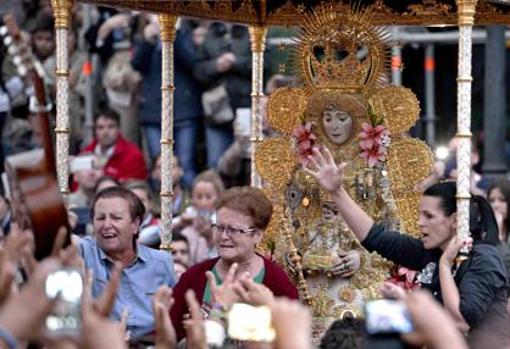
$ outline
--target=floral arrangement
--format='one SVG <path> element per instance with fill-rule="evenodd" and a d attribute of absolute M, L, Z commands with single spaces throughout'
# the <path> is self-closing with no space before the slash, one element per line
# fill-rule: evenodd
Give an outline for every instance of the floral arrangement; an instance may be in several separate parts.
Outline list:
<path fill-rule="evenodd" d="M 307 166 L 309 162 L 308 156 L 312 155 L 312 149 L 316 146 L 316 141 L 317 137 L 313 134 L 312 129 L 312 122 L 307 122 L 307 123 L 300 125 L 293 129 L 292 136 L 295 141 L 295 146 L 297 150 L 298 160 L 302 166 Z"/>
<path fill-rule="evenodd" d="M 392 269 L 390 279 L 386 280 L 392 283 L 403 288 L 404 290 L 409 291 L 415 290 L 420 288 L 420 284 L 414 281 L 417 273 L 418 272 L 400 266 L 396 266 Z"/>
<path fill-rule="evenodd" d="M 368 167 L 372 168 L 382 163 L 386 160 L 389 145 L 391 140 L 389 134 L 389 132 L 383 124 L 383 118 L 378 118 L 372 113 L 370 113 L 370 123 L 364 121 L 361 126 L 362 130 L 359 134 L 359 146 L 361 150 L 360 156 L 367 161 Z"/>

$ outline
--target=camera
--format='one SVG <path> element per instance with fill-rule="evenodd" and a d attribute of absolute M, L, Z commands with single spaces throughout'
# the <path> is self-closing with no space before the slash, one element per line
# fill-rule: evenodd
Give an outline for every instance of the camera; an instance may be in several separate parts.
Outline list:
<path fill-rule="evenodd" d="M 79 270 L 72 268 L 63 268 L 49 274 L 46 279 L 45 286 L 45 291 L 47 296 L 52 299 L 57 299 L 56 304 L 51 314 L 46 317 L 45 324 L 46 330 L 49 336 L 56 337 L 73 337 L 78 335 L 81 323 L 81 300 L 84 288 L 83 275 Z"/>

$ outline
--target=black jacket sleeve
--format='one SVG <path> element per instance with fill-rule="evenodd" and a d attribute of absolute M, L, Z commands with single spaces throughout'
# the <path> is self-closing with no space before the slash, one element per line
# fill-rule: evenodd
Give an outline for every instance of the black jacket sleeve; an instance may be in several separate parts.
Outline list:
<path fill-rule="evenodd" d="M 366 238 L 362 241 L 362 245 L 370 252 L 375 251 L 385 258 L 407 268 L 419 271 L 424 267 L 427 261 L 426 257 L 427 253 L 421 241 L 413 237 L 395 232 L 385 231 L 381 226 L 374 224 Z"/>
<path fill-rule="evenodd" d="M 476 244 L 473 249 L 471 259 L 464 263 L 470 263 L 458 284 L 460 299 L 460 311 L 468 324 L 472 328 L 478 324 L 484 319 L 491 305 L 495 302 L 502 291 L 507 288 L 506 270 L 502 259 L 498 254 L 496 247 L 488 244 Z"/>

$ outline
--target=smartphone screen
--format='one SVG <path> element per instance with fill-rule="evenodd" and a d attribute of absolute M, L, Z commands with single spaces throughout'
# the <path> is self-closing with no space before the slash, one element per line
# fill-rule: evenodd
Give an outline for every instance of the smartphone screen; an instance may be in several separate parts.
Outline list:
<path fill-rule="evenodd" d="M 50 298 L 58 298 L 57 303 L 45 322 L 47 332 L 49 336 L 73 336 L 78 334 L 81 326 L 81 300 L 84 286 L 82 274 L 78 270 L 71 268 L 63 268 L 48 275 L 45 285 L 45 289 L 46 295 Z"/>
<path fill-rule="evenodd" d="M 94 155 L 81 155 L 76 157 L 71 161 L 70 166 L 70 171 L 73 173 L 80 171 L 93 169 L 94 165 Z"/>
<path fill-rule="evenodd" d="M 380 299 L 372 301 L 366 303 L 365 309 L 366 315 L 366 330 L 369 335 L 388 334 L 394 334 L 411 333 L 414 329 L 410 315 L 404 302 L 395 300 Z"/>
<path fill-rule="evenodd" d="M 237 108 L 236 111 L 236 115 L 234 123 L 234 132 L 237 137 L 249 137 L 251 134 L 251 108 Z"/>

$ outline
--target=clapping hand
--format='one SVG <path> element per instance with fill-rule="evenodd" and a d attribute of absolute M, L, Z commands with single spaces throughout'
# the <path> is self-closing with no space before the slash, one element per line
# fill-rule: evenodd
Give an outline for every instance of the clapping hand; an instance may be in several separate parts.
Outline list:
<path fill-rule="evenodd" d="M 177 341 L 176 333 L 169 316 L 169 312 L 175 300 L 172 295 L 172 289 L 167 286 L 161 286 L 156 293 L 153 299 L 153 309 L 155 320 L 155 330 L 156 334 L 155 339 L 155 349 L 170 349 L 176 347 Z"/>
<path fill-rule="evenodd" d="M 217 285 L 215 276 L 211 271 L 207 271 L 206 274 L 210 287 L 211 297 L 212 304 L 219 304 L 225 307 L 229 308 L 233 304 L 239 300 L 239 297 L 235 290 L 233 286 L 236 281 L 236 274 L 238 267 L 238 263 L 233 263 L 229 269 L 226 276 L 221 285 Z"/>

